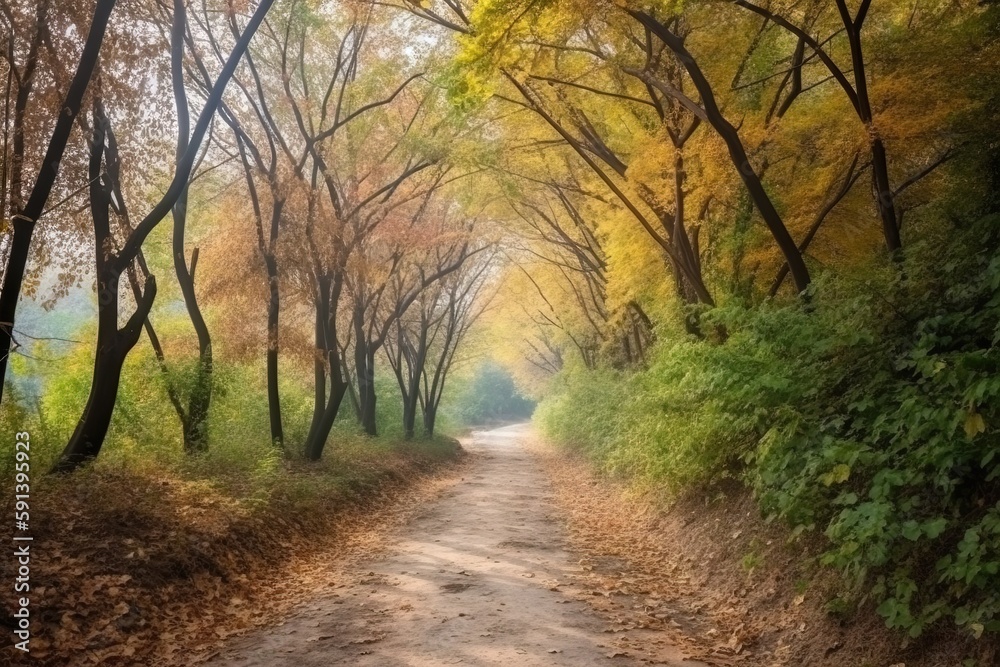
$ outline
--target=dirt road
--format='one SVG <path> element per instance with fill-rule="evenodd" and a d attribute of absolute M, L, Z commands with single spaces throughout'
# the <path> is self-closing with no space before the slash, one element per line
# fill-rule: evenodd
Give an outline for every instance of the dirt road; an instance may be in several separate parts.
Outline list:
<path fill-rule="evenodd" d="M 548 483 L 524 445 L 527 428 L 515 426 L 477 434 L 467 446 L 474 458 L 463 478 L 416 516 L 392 541 L 380 559 L 352 564 L 340 589 L 307 602 L 301 611 L 281 625 L 239 639 L 213 661 L 213 665 L 260 667 L 350 665 L 386 667 L 428 667 L 442 665 L 493 666 L 630 666 L 644 664 L 695 665 L 650 632 L 642 651 L 620 649 L 608 629 L 609 619 L 594 612 L 571 582 L 580 558 L 566 550 L 562 520 L 552 501 Z"/>

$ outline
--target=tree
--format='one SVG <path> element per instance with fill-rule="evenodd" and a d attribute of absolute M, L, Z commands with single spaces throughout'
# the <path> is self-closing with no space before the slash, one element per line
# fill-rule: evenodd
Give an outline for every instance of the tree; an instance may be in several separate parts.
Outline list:
<path fill-rule="evenodd" d="M 672 214 L 661 209 L 658 216 L 670 240 L 660 235 L 635 203 L 595 160 L 602 159 L 621 176 L 627 172 L 627 165 L 616 156 L 600 138 L 586 118 L 578 113 L 585 142 L 578 139 L 546 108 L 543 99 L 516 68 L 529 68 L 540 59 L 526 57 L 537 48 L 551 48 L 545 26 L 537 31 L 528 26 L 550 25 L 539 17 L 545 10 L 533 5 L 482 2 L 477 13 L 478 22 L 467 23 L 467 50 L 461 61 L 481 70 L 495 68 L 517 91 L 521 99 L 547 123 L 590 167 L 660 245 L 679 274 L 678 282 L 682 298 L 688 289 L 701 303 L 714 304 L 700 274 L 700 259 L 693 250 L 694 243 L 684 227 L 684 158 L 674 163 L 675 191 L 681 195 Z M 751 163 L 738 132 L 722 113 L 716 101 L 714 90 L 698 64 L 684 46 L 684 40 L 648 13 L 626 9 L 626 14 L 641 25 L 647 37 L 643 54 L 645 65 L 640 68 L 626 66 L 622 71 L 642 80 L 652 100 L 648 104 L 661 114 L 661 123 L 668 119 L 660 95 L 673 100 L 696 117 L 689 124 L 667 129 L 676 149 L 680 151 L 701 120 L 708 122 L 725 142 L 732 161 L 786 261 L 799 291 L 804 291 L 810 280 L 809 272 L 796 245 Z M 702 99 L 700 103 L 692 100 L 668 80 L 657 77 L 654 68 L 661 64 L 652 41 L 653 36 L 672 50 Z M 585 46 L 555 45 L 556 50 L 581 51 L 607 61 L 612 59 L 593 46 L 592 33 L 583 28 Z M 571 86 L 597 95 L 624 98 L 633 102 L 647 103 L 636 96 L 604 91 L 596 87 L 568 82 Z M 447 27 L 454 25 L 422 10 L 411 10 L 417 14 Z M 565 17 L 577 7 L 567 2 L 568 8 L 561 16 Z M 565 83 L 551 77 L 541 77 L 550 82 Z M 462 12 L 449 4 L 462 17 Z M 466 89 L 473 85 L 463 82 Z"/>
<path fill-rule="evenodd" d="M 146 319 L 156 292 L 155 279 L 148 277 L 142 301 L 125 328 L 119 331 L 117 326 L 119 282 L 136 261 L 144 240 L 173 207 L 187 188 L 199 148 L 231 77 L 273 1 L 262 0 L 228 58 L 186 143 L 187 147 L 177 164 L 170 186 L 158 202 L 116 249 L 106 242 L 110 239 L 109 215 L 111 192 L 117 186 L 110 179 L 106 185 L 93 180 L 99 175 L 102 156 L 117 171 L 116 154 L 108 155 L 103 148 L 107 135 L 107 124 L 101 122 L 102 113 L 95 114 L 95 133 L 91 153 L 91 203 L 94 222 L 98 271 L 98 299 L 101 306 L 94 376 L 87 405 L 75 431 L 54 469 L 58 472 L 68 472 L 98 455 L 105 439 L 116 399 L 122 366 L 128 353 L 138 340 L 142 321 Z"/>
<path fill-rule="evenodd" d="M 350 295 L 354 344 L 355 377 L 357 381 L 361 424 L 367 435 L 377 435 L 375 376 L 375 359 L 396 324 L 427 289 L 459 270 L 473 256 L 483 250 L 472 245 L 474 222 L 458 227 L 449 223 L 449 212 L 445 209 L 436 209 L 427 207 L 436 187 L 426 194 L 424 201 L 408 219 L 397 220 L 397 225 L 384 224 L 358 246 L 354 270 L 349 273 L 347 283 Z M 416 393 L 410 391 L 403 401 L 416 402 Z"/>
<path fill-rule="evenodd" d="M 375 45 L 367 44 L 373 20 L 372 7 L 351 8 L 327 23 L 300 6 L 286 16 L 282 33 L 272 32 L 272 55 L 280 69 L 273 81 L 281 92 L 280 109 L 288 114 L 279 118 L 277 99 L 268 99 L 269 113 L 291 130 L 281 133 L 294 138 L 302 153 L 298 154 L 285 141 L 278 141 L 307 203 L 295 242 L 309 262 L 299 269 L 306 275 L 315 315 L 314 406 L 311 427 L 305 443 L 306 458 L 319 460 L 349 384 L 343 374 L 341 312 L 352 259 L 362 245 L 394 211 L 419 201 L 427 185 L 425 180 L 434 162 L 406 143 L 411 129 L 419 126 L 425 106 L 425 96 L 404 94 L 422 76 L 419 72 L 386 85 L 386 78 L 366 77 L 367 67 L 374 71 L 384 64 Z M 312 52 L 321 42 L 312 36 L 320 35 L 337 41 L 336 58 L 323 64 Z M 361 370 L 358 388 L 362 397 L 367 390 Z"/>
<path fill-rule="evenodd" d="M 282 449 L 284 441 L 278 373 L 280 305 L 278 243 L 283 216 L 289 196 L 289 188 L 282 175 L 280 159 L 283 155 L 295 164 L 305 159 L 307 150 L 301 155 L 291 155 L 287 132 L 272 114 L 265 90 L 264 81 L 251 49 L 234 76 L 234 86 L 240 92 L 220 102 L 219 117 L 233 133 L 235 157 L 239 159 L 252 208 L 258 250 L 264 262 L 268 292 L 266 357 L 269 417 L 272 443 Z M 196 330 L 199 346 L 199 366 L 188 409 L 178 411 L 184 427 L 186 449 L 196 452 L 205 446 L 203 433 L 211 398 L 211 338 L 194 293 L 193 271 L 197 256 L 196 247 L 190 270 L 186 265 L 183 238 L 187 212 L 185 206 L 178 218 L 175 212 L 174 261 L 185 304 Z M 212 77 L 193 30 L 186 30 L 184 37 L 187 49 L 176 47 L 173 77 L 177 77 L 182 64 L 190 81 L 206 96 L 211 89 Z M 226 13 L 225 26 L 220 29 L 212 23 L 207 2 L 202 1 L 201 17 L 195 17 L 199 37 L 208 44 L 207 53 L 214 54 L 217 66 L 223 66 L 225 32 L 233 41 L 239 38 L 240 30 L 235 13 Z M 182 94 L 174 103 L 182 107 L 186 101 Z M 258 177 L 264 181 L 261 188 L 257 183 Z"/>
<path fill-rule="evenodd" d="M 208 446 L 206 427 L 212 394 L 212 374 L 213 362 L 211 336 L 195 292 L 195 273 L 200 249 L 194 248 L 189 265 L 186 257 L 185 236 L 188 212 L 188 187 L 184 187 L 172 208 L 173 226 L 172 251 L 175 272 L 187 312 L 198 338 L 199 356 L 198 366 L 187 409 L 183 416 L 184 449 L 190 454 L 206 450 Z M 180 163 L 189 147 L 190 120 L 184 70 L 185 38 L 189 30 L 185 0 L 173 0 L 173 26 L 170 37 L 171 57 L 171 73 L 178 128 L 176 150 L 176 162 Z"/>
<path fill-rule="evenodd" d="M 873 171 L 873 195 L 882 221 L 885 244 L 890 253 L 896 253 L 902 246 L 894 199 L 894 192 L 889 179 L 888 161 L 884 141 L 875 126 L 861 36 L 871 5 L 871 0 L 863 0 L 853 17 L 846 0 L 836 0 L 836 4 L 850 47 L 851 71 L 853 75 L 853 84 L 842 69 L 833 61 L 822 44 L 796 25 L 779 15 L 745 0 L 735 0 L 735 4 L 760 15 L 793 33 L 801 43 L 807 45 L 829 70 L 832 76 L 844 90 L 869 136 Z"/>
<path fill-rule="evenodd" d="M 403 402 L 403 427 L 406 440 L 414 437 L 417 411 L 421 406 L 426 435 L 433 435 L 435 419 L 447 375 L 458 347 L 487 304 L 480 297 L 489 280 L 494 256 L 468 246 L 473 228 L 469 225 L 468 231 L 448 241 L 440 238 L 431 239 L 432 245 L 410 270 L 394 272 L 395 277 L 387 287 L 386 306 L 378 324 L 379 339 L 372 340 L 369 333 L 367 349 L 384 346 L 387 358 L 396 377 Z M 439 224 L 444 235 L 453 223 L 442 213 Z"/>
<path fill-rule="evenodd" d="M 483 295 L 489 284 L 489 273 L 492 267 L 492 258 L 485 257 L 449 282 L 446 292 L 446 305 L 441 328 L 435 331 L 435 338 L 441 334 L 436 356 L 431 357 L 431 363 L 424 362 L 419 368 L 422 389 L 419 394 L 422 405 L 422 418 L 425 436 L 434 437 L 437 417 L 447 380 L 456 362 L 456 356 L 473 326 L 477 323 L 491 300 Z M 418 370 L 415 362 L 410 372 Z"/>

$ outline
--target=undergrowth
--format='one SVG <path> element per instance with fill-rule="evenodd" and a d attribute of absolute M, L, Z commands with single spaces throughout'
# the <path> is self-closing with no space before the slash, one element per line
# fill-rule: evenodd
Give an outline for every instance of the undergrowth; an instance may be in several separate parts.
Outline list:
<path fill-rule="evenodd" d="M 672 494 L 734 476 L 752 487 L 766 516 L 786 520 L 792 535 L 821 532 L 826 545 L 821 562 L 842 572 L 846 598 L 860 605 L 872 600 L 888 625 L 916 636 L 938 621 L 953 622 L 976 637 L 1000 631 L 1000 354 L 1000 255 L 970 248 L 995 248 L 1000 220 L 990 217 L 966 232 L 968 242 L 930 243 L 909 247 L 904 264 L 861 282 L 828 276 L 821 280 L 808 305 L 723 306 L 704 315 L 704 326 L 726 331 L 725 340 L 665 339 L 652 351 L 648 368 L 639 372 L 566 370 L 557 380 L 552 395 L 540 405 L 536 418 L 544 433 L 557 442 L 580 447 L 604 470 Z"/>

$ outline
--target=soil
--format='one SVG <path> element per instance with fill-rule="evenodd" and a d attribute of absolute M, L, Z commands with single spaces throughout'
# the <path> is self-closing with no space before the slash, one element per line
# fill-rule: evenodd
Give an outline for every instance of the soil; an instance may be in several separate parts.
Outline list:
<path fill-rule="evenodd" d="M 438 486 L 435 497 L 412 510 L 407 522 L 381 534 L 378 548 L 365 550 L 326 573 L 330 587 L 306 600 L 281 623 L 226 642 L 209 663 L 215 667 L 355 665 L 362 667 L 428 667 L 442 665 L 589 666 L 630 667 L 653 664 L 674 666 L 945 667 L 998 665 L 996 648 L 945 628 L 913 642 L 886 628 L 869 601 L 832 615 L 828 603 L 838 593 L 836 575 L 815 565 L 816 544 L 789 541 L 787 530 L 763 521 L 750 494 L 738 484 L 694 492 L 668 506 L 661 499 L 597 475 L 586 461 L 540 444 L 530 429 L 522 424 L 474 434 L 464 444 L 469 454 L 459 477 Z"/>
<path fill-rule="evenodd" d="M 280 624 L 231 641 L 209 663 L 218 667 L 354 665 L 383 667 L 460 665 L 481 666 L 496 665 L 585 667 L 595 665 L 632 666 L 650 664 L 692 667 L 706 664 L 688 659 L 691 653 L 670 642 L 663 630 L 677 621 L 650 613 L 638 621 L 621 615 L 644 592 L 619 584 L 609 591 L 592 580 L 593 561 L 570 548 L 565 517 L 537 457 L 525 448 L 531 432 L 524 426 L 511 426 L 477 434 L 464 444 L 472 456 L 461 476 L 393 535 L 379 555 L 358 558 L 333 577 L 339 582 L 330 592 L 313 597 Z"/>

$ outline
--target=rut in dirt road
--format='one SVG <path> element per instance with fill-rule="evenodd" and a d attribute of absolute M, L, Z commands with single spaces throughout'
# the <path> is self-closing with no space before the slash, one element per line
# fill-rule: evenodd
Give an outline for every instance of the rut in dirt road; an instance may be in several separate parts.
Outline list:
<path fill-rule="evenodd" d="M 288 666 L 353 665 L 387 667 L 453 665 L 572 666 L 657 664 L 695 666 L 649 632 L 648 652 L 643 656 L 617 649 L 607 621 L 581 602 L 569 581 L 579 561 L 564 546 L 564 529 L 546 480 L 523 445 L 528 427 L 515 426 L 477 434 L 468 448 L 475 459 L 462 480 L 418 514 L 394 540 L 382 559 L 354 564 L 346 585 L 331 596 L 319 597 L 282 625 L 242 638 L 213 663 L 229 666 Z"/>

